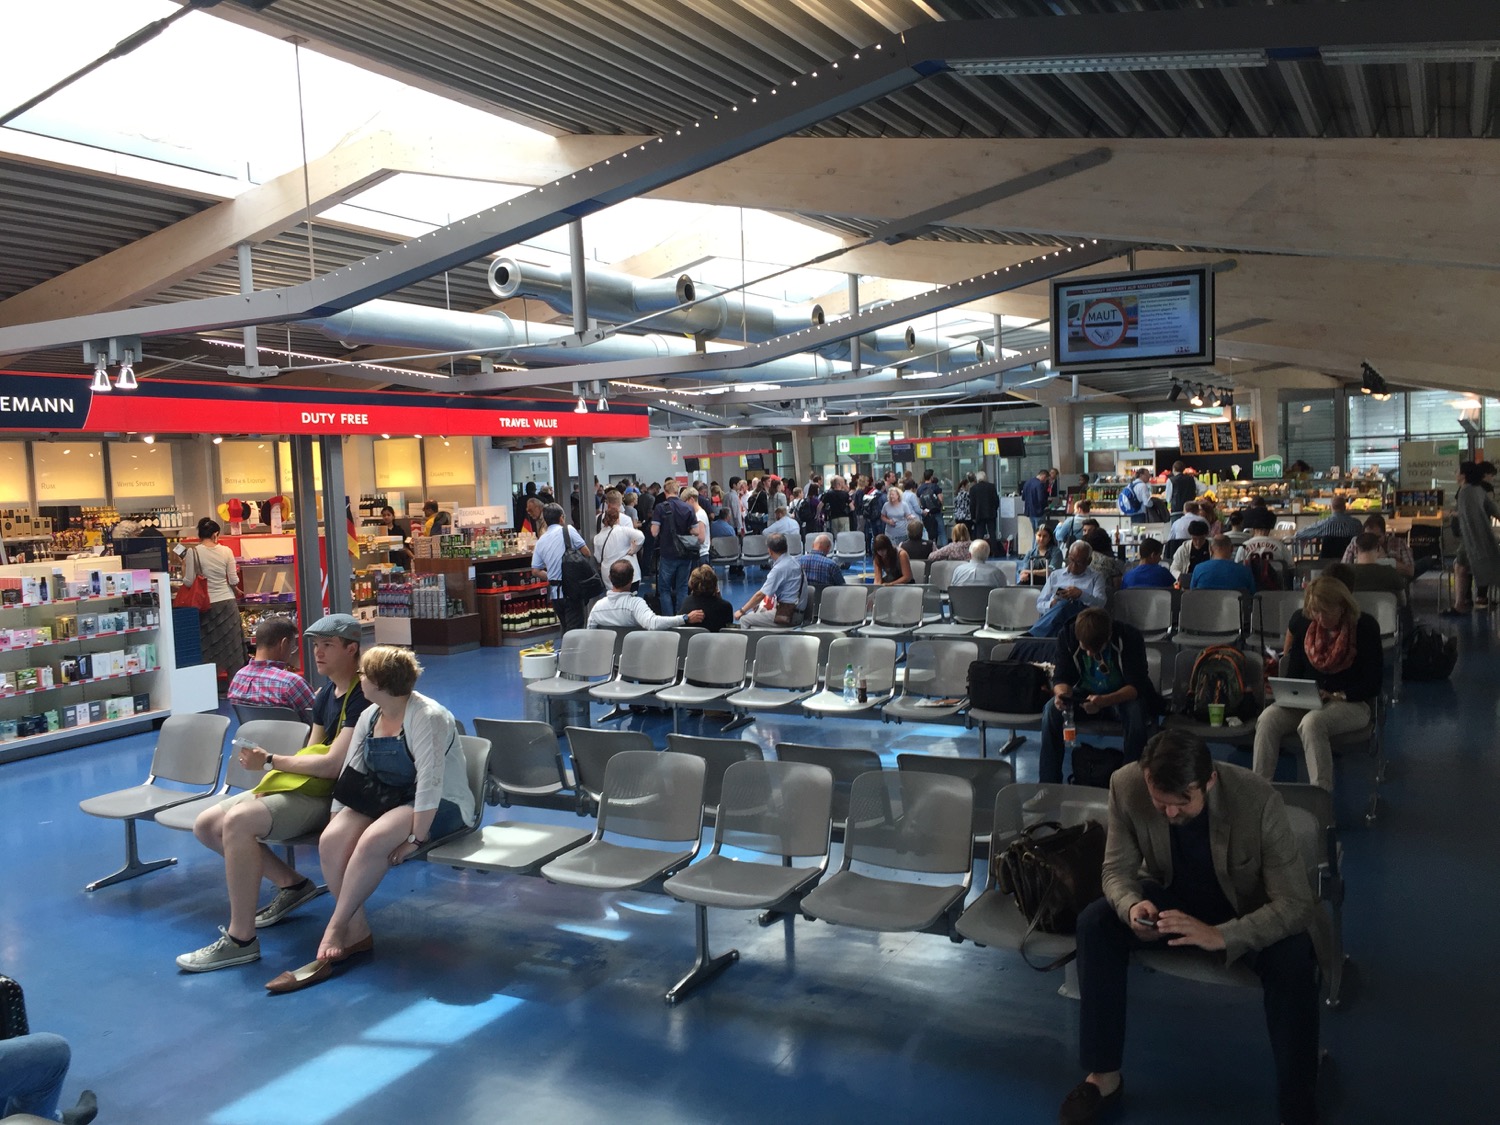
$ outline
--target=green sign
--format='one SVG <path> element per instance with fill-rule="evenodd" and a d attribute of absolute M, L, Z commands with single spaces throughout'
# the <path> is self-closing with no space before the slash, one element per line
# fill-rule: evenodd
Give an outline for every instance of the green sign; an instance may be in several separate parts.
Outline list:
<path fill-rule="evenodd" d="M 872 436 L 838 436 L 836 440 L 836 451 L 838 456 L 873 456 L 876 451 L 876 438 Z"/>
<path fill-rule="evenodd" d="M 1263 460 L 1254 461 L 1252 467 L 1252 479 L 1272 479 L 1281 478 L 1284 474 L 1283 459 L 1280 455 L 1267 458 Z"/>

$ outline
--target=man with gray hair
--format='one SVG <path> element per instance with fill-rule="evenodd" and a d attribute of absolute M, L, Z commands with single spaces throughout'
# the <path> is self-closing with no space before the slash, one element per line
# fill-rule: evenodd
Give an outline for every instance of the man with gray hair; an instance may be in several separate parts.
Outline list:
<path fill-rule="evenodd" d="M 1006 577 L 999 566 L 989 561 L 990 550 L 988 542 L 983 539 L 975 539 L 969 545 L 970 560 L 961 564 L 954 569 L 950 581 L 950 586 L 986 586 L 994 588 L 1007 586 Z"/>
<path fill-rule="evenodd" d="M 1068 549 L 1065 567 L 1049 574 L 1036 603 L 1042 616 L 1029 631 L 1032 636 L 1051 637 L 1058 636 L 1064 625 L 1086 608 L 1103 608 L 1108 600 L 1104 576 L 1090 566 L 1093 556 L 1092 548 L 1085 542 L 1077 541 Z"/>
<path fill-rule="evenodd" d="M 813 587 L 825 587 L 829 585 L 845 585 L 844 573 L 835 560 L 829 557 L 833 544 L 832 537 L 825 533 L 818 533 L 812 540 L 807 551 L 798 557 L 797 561 L 808 584 Z"/>
<path fill-rule="evenodd" d="M 973 535 L 974 539 L 986 539 L 995 536 L 995 523 L 999 508 L 999 495 L 995 484 L 987 480 L 985 472 L 979 471 L 969 491 L 971 515 L 974 524 Z"/>
<path fill-rule="evenodd" d="M 797 607 L 790 624 L 794 626 L 801 623 L 803 611 L 808 603 L 809 584 L 795 558 L 787 554 L 788 543 L 785 536 L 779 533 L 767 535 L 767 551 L 772 563 L 763 585 L 734 616 L 743 627 L 772 627 L 777 625 L 775 608 L 790 601 Z M 757 608 L 768 603 L 771 608 L 763 609 Z"/>

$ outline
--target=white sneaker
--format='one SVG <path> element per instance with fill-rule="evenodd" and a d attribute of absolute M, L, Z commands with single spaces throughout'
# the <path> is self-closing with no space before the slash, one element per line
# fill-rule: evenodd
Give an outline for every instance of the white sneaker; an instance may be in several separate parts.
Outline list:
<path fill-rule="evenodd" d="M 256 913 L 254 922 L 256 929 L 265 928 L 279 923 L 293 910 L 321 894 L 322 890 L 312 879 L 304 879 L 303 883 L 297 886 L 279 889 L 271 901 Z"/>
<path fill-rule="evenodd" d="M 251 963 L 260 959 L 261 955 L 258 938 L 252 939 L 248 945 L 241 946 L 228 935 L 225 927 L 220 927 L 221 937 L 214 943 L 176 958 L 177 965 L 187 972 L 204 972 Z"/>

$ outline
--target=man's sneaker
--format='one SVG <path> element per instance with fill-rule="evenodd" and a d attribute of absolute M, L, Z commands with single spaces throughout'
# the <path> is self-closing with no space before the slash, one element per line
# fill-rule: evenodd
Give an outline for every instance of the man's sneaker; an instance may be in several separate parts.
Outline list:
<path fill-rule="evenodd" d="M 204 972 L 251 963 L 260 959 L 260 949 L 257 937 L 247 945 L 242 946 L 229 936 L 225 927 L 220 927 L 221 937 L 210 945 L 175 958 L 177 965 L 184 970 L 191 972 Z"/>
<path fill-rule="evenodd" d="M 282 920 L 294 909 L 316 897 L 321 893 L 319 887 L 310 879 L 304 879 L 302 883 L 289 888 L 280 888 L 269 904 L 256 913 L 254 922 L 256 929 L 265 928 L 276 924 Z"/>

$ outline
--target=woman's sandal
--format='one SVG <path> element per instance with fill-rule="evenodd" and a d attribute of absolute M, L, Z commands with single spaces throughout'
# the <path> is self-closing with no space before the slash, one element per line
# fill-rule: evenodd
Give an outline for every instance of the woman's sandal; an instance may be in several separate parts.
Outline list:
<path fill-rule="evenodd" d="M 329 979 L 333 974 L 334 966 L 358 954 L 373 952 L 373 934 L 366 937 L 344 949 L 340 957 L 333 959 L 317 959 L 297 969 L 281 973 L 265 985 L 266 990 L 274 994 L 282 994 L 302 990 Z"/>

